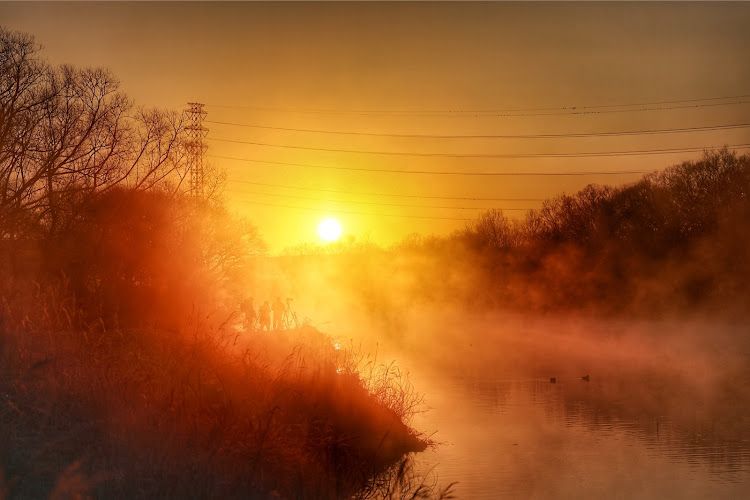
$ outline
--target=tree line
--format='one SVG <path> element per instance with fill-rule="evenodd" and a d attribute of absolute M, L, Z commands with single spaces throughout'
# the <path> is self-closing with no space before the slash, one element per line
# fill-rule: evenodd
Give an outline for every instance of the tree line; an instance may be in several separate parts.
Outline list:
<path fill-rule="evenodd" d="M 18 314 L 5 313 L 9 317 L 23 317 L 20 311 L 43 304 L 38 289 L 53 288 L 68 299 L 72 315 L 122 324 L 152 321 L 155 314 L 174 323 L 201 303 L 207 310 L 229 281 L 245 268 L 248 259 L 264 249 L 254 225 L 230 215 L 220 200 L 221 176 L 209 166 L 205 193 L 199 197 L 189 193 L 187 158 L 191 145 L 185 133 L 186 121 L 182 113 L 136 106 L 122 90 L 119 81 L 108 69 L 49 64 L 42 56 L 42 48 L 31 35 L 0 28 L 0 278 L 0 293 Z"/>
<path fill-rule="evenodd" d="M 449 237 L 411 237 L 396 248 L 401 251 L 441 255 L 444 268 L 456 267 L 473 280 L 467 294 L 476 297 L 475 302 L 502 306 L 513 305 L 538 309 L 593 309 L 616 313 L 646 312 L 654 313 L 703 305 L 718 310 L 732 306 L 736 311 L 749 294 L 745 285 L 750 275 L 750 230 L 747 221 L 750 216 L 750 156 L 723 149 L 705 152 L 700 160 L 684 162 L 647 175 L 636 182 L 620 186 L 589 185 L 574 194 L 562 194 L 544 201 L 540 209 L 529 211 L 523 219 L 511 219 L 499 210 L 489 210 Z M 464 286 L 457 280 L 454 290 L 458 293 Z"/>

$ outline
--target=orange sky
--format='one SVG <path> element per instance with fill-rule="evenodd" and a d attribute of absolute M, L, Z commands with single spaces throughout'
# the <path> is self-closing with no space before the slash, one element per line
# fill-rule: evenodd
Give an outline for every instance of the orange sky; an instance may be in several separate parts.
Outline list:
<path fill-rule="evenodd" d="M 53 63 L 111 67 L 137 104 L 179 108 L 189 101 L 205 102 L 209 120 L 271 127 L 390 134 L 455 135 L 534 135 L 665 129 L 750 123 L 750 98 L 661 105 L 680 109 L 632 111 L 656 106 L 621 107 L 616 105 L 750 95 L 750 3 L 649 3 L 553 4 L 531 3 L 333 3 L 131 3 L 86 3 L 0 3 L 0 25 L 34 34 Z M 641 174 L 574 176 L 484 176 L 403 174 L 288 166 L 258 162 L 294 163 L 343 168 L 465 172 L 545 172 L 651 170 L 700 155 L 696 153 L 568 158 L 480 158 L 428 156 L 437 153 L 486 155 L 509 154 L 604 152 L 750 143 L 750 128 L 666 134 L 535 139 L 387 137 L 285 131 L 208 123 L 211 161 L 227 170 L 227 195 L 230 205 L 256 222 L 272 252 L 304 241 L 318 241 L 316 224 L 328 215 L 340 219 L 346 233 L 387 245 L 413 232 L 445 234 L 465 224 L 460 219 L 477 215 L 479 211 L 436 207 L 537 208 L 539 201 L 492 201 L 450 200 L 442 198 L 542 198 L 577 190 L 590 183 L 619 184 L 637 179 Z M 416 153 L 420 156 L 347 153 L 229 143 L 217 139 L 328 149 Z M 441 197 L 434 199 L 323 192 L 318 190 Z M 611 106 L 598 113 L 579 113 L 584 106 Z M 249 158 L 259 163 L 220 159 L 214 156 Z M 486 110 L 523 110 L 490 114 Z M 383 214 L 442 218 L 391 217 Z M 242 180 L 275 186 L 242 184 Z M 420 208 L 388 205 L 427 205 Z"/>

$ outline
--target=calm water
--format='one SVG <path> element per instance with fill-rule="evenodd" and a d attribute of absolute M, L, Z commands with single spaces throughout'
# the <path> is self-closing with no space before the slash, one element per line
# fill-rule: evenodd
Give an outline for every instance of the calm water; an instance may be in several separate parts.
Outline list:
<path fill-rule="evenodd" d="M 669 378 L 660 374 L 608 373 L 598 378 L 592 372 L 590 382 L 582 381 L 581 374 L 558 374 L 557 383 L 550 383 L 548 374 L 527 376 L 511 370 L 471 370 L 414 364 L 409 379 L 425 396 L 431 410 L 415 418 L 412 426 L 425 433 L 435 432 L 432 438 L 442 444 L 417 456 L 418 469 L 436 474 L 441 485 L 456 481 L 454 492 L 461 499 L 528 498 L 725 498 L 729 499 L 750 498 L 750 404 L 744 399 L 749 391 L 750 375 L 728 381 L 738 385 L 717 390 L 712 385 L 710 393 L 685 386 L 681 378 Z"/>
<path fill-rule="evenodd" d="M 728 440 L 719 436 L 710 421 L 697 421 L 692 425 L 677 424 L 668 417 L 624 412 L 616 399 L 602 401 L 600 387 L 596 381 L 562 380 L 553 385 L 547 380 L 509 379 L 482 380 L 462 378 L 435 377 L 430 380 L 431 410 L 413 422 L 418 429 L 439 429 L 433 438 L 443 444 L 417 457 L 422 470 L 433 469 L 442 484 L 458 481 L 455 491 L 462 498 L 750 498 L 750 444 L 746 436 Z M 570 386 L 584 384 L 584 388 L 571 391 Z M 746 417 L 741 425 L 750 428 L 750 421 Z"/>

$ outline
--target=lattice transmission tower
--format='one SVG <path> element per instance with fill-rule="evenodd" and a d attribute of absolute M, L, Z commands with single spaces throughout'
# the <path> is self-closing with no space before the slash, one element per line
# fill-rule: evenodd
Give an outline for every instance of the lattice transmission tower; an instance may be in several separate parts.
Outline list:
<path fill-rule="evenodd" d="M 200 103 L 190 102 L 188 104 L 189 108 L 185 112 L 188 124 L 185 128 L 188 140 L 187 143 L 187 161 L 190 178 L 190 192 L 195 196 L 203 198 L 204 193 L 204 170 L 203 163 L 204 153 L 207 146 L 202 140 L 208 134 L 208 129 L 202 125 L 208 113 L 203 110 L 204 104 Z"/>

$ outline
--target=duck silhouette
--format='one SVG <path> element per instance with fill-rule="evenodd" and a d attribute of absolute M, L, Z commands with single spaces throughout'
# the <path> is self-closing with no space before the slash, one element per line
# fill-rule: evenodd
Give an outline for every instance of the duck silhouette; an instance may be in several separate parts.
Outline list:
<path fill-rule="evenodd" d="M 590 379 L 589 375 L 584 375 L 586 376 L 581 377 L 581 380 L 588 382 L 590 381 Z"/>
<path fill-rule="evenodd" d="M 557 382 L 556 377 L 552 377 L 549 379 L 550 383 L 554 383 L 553 384 Z"/>

